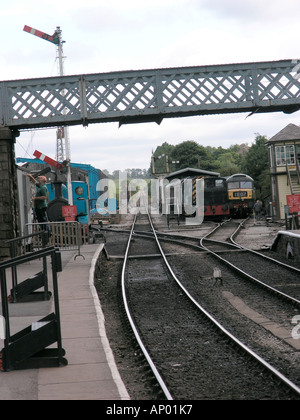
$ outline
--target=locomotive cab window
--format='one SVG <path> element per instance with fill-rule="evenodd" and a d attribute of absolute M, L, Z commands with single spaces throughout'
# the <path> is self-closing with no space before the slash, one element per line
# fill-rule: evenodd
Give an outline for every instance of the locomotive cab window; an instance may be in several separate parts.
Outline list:
<path fill-rule="evenodd" d="M 234 182 L 229 182 L 228 185 L 228 189 L 238 189 L 242 188 L 247 189 L 251 189 L 253 188 L 253 184 L 252 181 L 236 181 Z"/>
<path fill-rule="evenodd" d="M 228 189 L 238 189 L 239 187 L 239 182 L 237 181 L 235 182 L 229 182 L 228 185 Z"/>
<path fill-rule="evenodd" d="M 252 182 L 250 181 L 241 181 L 240 186 L 240 188 L 251 189 L 252 187 Z"/>
<path fill-rule="evenodd" d="M 218 188 L 224 188 L 225 182 L 223 179 L 216 179 L 215 182 L 215 186 Z"/>

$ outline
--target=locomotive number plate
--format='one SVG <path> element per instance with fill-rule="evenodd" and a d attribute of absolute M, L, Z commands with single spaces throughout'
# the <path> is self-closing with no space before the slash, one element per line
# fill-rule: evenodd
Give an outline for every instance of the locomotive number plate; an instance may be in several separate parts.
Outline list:
<path fill-rule="evenodd" d="M 233 192 L 233 197 L 247 197 L 247 191 L 235 191 L 237 192 Z"/>

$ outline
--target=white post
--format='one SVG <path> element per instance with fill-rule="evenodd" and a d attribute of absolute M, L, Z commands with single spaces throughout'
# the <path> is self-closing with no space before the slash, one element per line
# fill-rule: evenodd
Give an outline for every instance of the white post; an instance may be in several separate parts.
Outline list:
<path fill-rule="evenodd" d="M 67 172 L 68 194 L 68 201 L 69 205 L 73 205 L 72 181 L 71 176 L 71 166 L 70 161 L 71 163 L 70 148 L 69 133 L 69 129 L 66 125 L 64 128 L 64 136 L 66 156 L 67 166 Z M 64 76 L 63 55 L 63 43 L 61 35 L 61 30 L 59 26 L 58 26 L 56 31 L 59 37 L 58 49 L 59 67 L 59 72 L 60 76 Z M 63 110 L 64 114 L 66 114 L 66 109 Z M 64 90 L 63 92 L 63 96 L 65 94 Z"/>

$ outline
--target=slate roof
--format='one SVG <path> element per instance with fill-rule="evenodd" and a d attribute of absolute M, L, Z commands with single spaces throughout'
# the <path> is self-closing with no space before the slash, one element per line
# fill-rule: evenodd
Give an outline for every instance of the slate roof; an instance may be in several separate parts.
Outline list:
<path fill-rule="evenodd" d="M 288 125 L 275 135 L 268 141 L 268 143 L 273 142 L 296 140 L 300 141 L 300 126 L 293 124 L 288 124 Z"/>

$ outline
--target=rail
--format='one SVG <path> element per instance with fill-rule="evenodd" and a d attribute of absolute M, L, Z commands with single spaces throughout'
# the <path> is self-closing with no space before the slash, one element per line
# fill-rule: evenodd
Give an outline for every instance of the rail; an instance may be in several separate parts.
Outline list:
<path fill-rule="evenodd" d="M 160 244 L 158 237 L 158 232 L 156 232 L 149 214 L 148 213 L 149 222 L 162 257 L 170 273 L 177 284 L 184 293 L 190 300 L 211 323 L 218 329 L 231 341 L 262 366 L 276 378 L 282 382 L 299 396 L 300 394 L 300 388 L 286 377 L 280 372 L 236 337 L 223 326 L 220 322 L 198 303 L 183 285 L 175 274 L 169 263 L 167 258 Z M 143 344 L 137 329 L 130 314 L 130 323 L 133 329 L 139 344 L 143 346 L 144 350 L 142 350 L 153 372 L 157 370 L 155 366 L 152 367 L 153 362 Z M 125 278 L 126 262 L 128 255 L 131 239 L 134 232 L 134 223 L 131 229 L 130 238 L 127 245 L 126 254 L 122 272 L 122 289 L 123 299 L 125 296 L 127 302 L 127 300 L 125 288 Z M 169 395 L 168 399 L 173 399 L 167 388 L 165 394 L 165 395 Z M 128 302 L 125 305 L 126 312 L 129 312 Z M 201 244 L 205 250 L 207 248 Z M 158 376 L 160 377 L 160 375 L 157 371 Z M 164 381 L 162 386 L 165 386 Z"/>
<path fill-rule="evenodd" d="M 153 231 L 158 246 L 162 256 L 169 271 L 173 278 L 181 289 L 185 294 L 195 305 L 212 323 L 215 326 L 228 338 L 237 345 L 241 349 L 249 355 L 261 365 L 274 376 L 284 383 L 292 390 L 298 395 L 300 395 L 300 388 L 287 378 L 260 356 L 247 346 L 231 333 L 221 324 L 207 311 L 199 304 L 182 284 L 172 269 L 165 254 L 164 253 L 158 239 L 156 232 L 149 214 L 148 215 L 150 224 Z M 203 245 L 201 240 L 200 245 L 209 252 L 216 254 L 209 250 Z"/>
<path fill-rule="evenodd" d="M 273 258 L 251 249 L 242 246 L 235 242 L 234 238 L 238 233 L 240 229 L 249 218 L 244 220 L 233 233 L 230 238 L 231 242 L 225 242 L 218 240 L 209 239 L 208 237 L 212 235 L 213 233 L 224 225 L 224 223 L 219 224 L 216 228 L 200 239 L 200 246 L 209 253 L 221 261 L 226 265 L 246 278 L 250 280 L 256 284 L 268 290 L 283 299 L 293 303 L 295 306 L 300 307 L 300 301 L 297 299 L 284 293 L 268 284 L 256 278 L 250 274 L 238 267 L 234 264 L 222 257 L 218 252 L 211 249 L 204 245 L 204 241 L 213 244 L 219 244 L 233 249 L 237 249 L 246 251 L 251 254 L 258 256 L 263 259 L 279 265 L 295 273 L 300 273 L 300 271 L 298 268 L 290 266 Z"/>
<path fill-rule="evenodd" d="M 151 369 L 163 391 L 165 396 L 166 396 L 167 400 L 174 400 L 170 393 L 167 387 L 158 371 L 149 354 L 145 346 L 144 345 L 142 340 L 129 309 L 128 301 L 126 292 L 125 283 L 125 275 L 128 257 L 131 242 L 134 231 L 134 228 L 137 216 L 135 215 L 126 249 L 122 271 L 122 293 L 125 310 L 130 324 L 133 332 L 138 343 Z"/>

